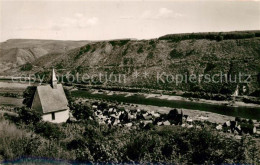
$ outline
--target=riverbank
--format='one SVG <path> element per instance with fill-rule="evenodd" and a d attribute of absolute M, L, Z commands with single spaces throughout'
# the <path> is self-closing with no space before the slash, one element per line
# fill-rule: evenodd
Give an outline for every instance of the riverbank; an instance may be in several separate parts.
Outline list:
<path fill-rule="evenodd" d="M 191 120 L 196 121 L 208 121 L 211 123 L 222 124 L 226 122 L 226 121 L 235 120 L 235 117 L 231 116 L 228 116 L 215 113 L 202 111 L 198 110 L 180 109 L 177 110 L 184 112 L 183 113 L 183 115 L 188 115 Z M 146 105 L 136 104 L 137 108 L 142 109 L 146 111 L 150 111 L 159 112 L 165 114 L 169 113 L 170 110 L 172 110 L 172 108 L 166 107 L 161 107 L 149 105 Z"/>
<path fill-rule="evenodd" d="M 92 94 L 99 94 L 116 95 L 125 95 L 125 97 L 134 96 L 132 95 L 137 95 L 137 94 L 145 97 L 146 98 L 155 98 L 167 100 L 182 101 L 193 102 L 200 103 L 204 103 L 216 105 L 221 105 L 237 107 L 239 106 L 246 107 L 260 108 L 260 105 L 258 104 L 249 103 L 245 103 L 241 101 L 224 101 L 210 100 L 195 98 L 188 98 L 180 96 L 167 95 L 161 94 L 155 94 L 137 93 L 126 92 L 116 91 L 112 91 L 104 90 L 100 92 L 100 90 L 93 89 L 91 90 Z"/>
<path fill-rule="evenodd" d="M 108 89 L 95 89 L 95 87 L 92 88 L 91 87 L 88 87 L 92 94 L 104 93 L 108 95 L 126 95 L 126 97 L 136 95 L 136 94 L 141 95 L 147 98 L 159 98 L 159 99 L 164 99 L 164 100 L 187 101 L 187 102 L 213 104 L 213 105 L 225 105 L 225 106 L 231 106 L 231 107 L 252 107 L 252 108 L 260 108 L 260 105 L 259 104 L 254 104 L 254 103 L 246 103 L 242 101 L 233 101 L 222 100 L 222 101 L 219 101 L 219 100 L 208 100 L 208 99 L 203 99 L 203 98 L 183 97 L 183 96 L 181 96 L 184 92 L 179 91 L 176 93 L 176 92 L 173 92 L 178 95 L 174 95 L 171 93 L 171 94 L 164 94 L 165 92 L 161 90 L 148 90 L 147 88 L 147 93 L 141 91 L 146 89 L 134 89 L 128 89 L 129 91 L 109 90 L 109 88 Z M 29 84 L 28 82 L 25 82 L 25 83 L 12 82 L 9 80 L 9 81 L 0 80 L 0 91 L 2 94 L 3 92 L 9 92 L 12 93 L 12 92 L 19 92 L 19 93 L 22 93 L 28 86 L 37 84 Z M 133 90 L 134 91 L 134 89 L 136 90 L 136 92 L 131 92 L 131 90 Z M 67 86 L 65 86 L 66 88 L 72 88 Z M 111 87 L 111 89 L 115 89 Z M 76 86 L 72 86 L 75 89 L 74 87 Z M 102 91 L 102 92 L 99 92 Z"/>
<path fill-rule="evenodd" d="M 188 109 L 193 111 L 196 110 L 207 112 L 211 112 L 226 116 L 239 117 L 250 119 L 260 119 L 260 108 L 251 106 L 250 107 L 244 106 L 233 107 L 218 103 L 219 104 L 213 103 L 215 102 L 209 103 L 202 102 L 196 101 L 192 101 L 182 97 L 178 96 L 172 96 L 152 94 L 137 93 L 123 92 L 108 91 L 100 90 L 75 90 L 75 89 L 71 91 L 72 96 L 76 98 L 84 98 L 104 100 L 116 102 L 120 103 L 137 104 L 156 106 L 161 107 L 165 107 L 181 109 Z"/>

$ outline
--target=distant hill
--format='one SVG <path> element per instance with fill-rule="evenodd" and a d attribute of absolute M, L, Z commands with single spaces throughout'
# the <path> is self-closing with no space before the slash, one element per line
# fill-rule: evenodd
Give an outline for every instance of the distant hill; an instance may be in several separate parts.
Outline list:
<path fill-rule="evenodd" d="M 2 72 L 8 69 L 17 67 L 18 66 L 22 65 L 28 62 L 30 62 L 30 63 L 34 61 L 38 58 L 48 54 L 55 54 L 64 53 L 69 50 L 79 47 L 80 47 L 90 42 L 91 41 L 69 41 L 47 40 L 25 39 L 11 39 L 4 42 L 0 43 L 0 69 Z"/>
<path fill-rule="evenodd" d="M 48 73 L 53 66 L 58 70 L 59 74 L 64 73 L 80 74 L 87 73 L 90 75 L 96 73 L 100 73 L 127 74 L 127 82 L 123 84 L 109 82 L 105 83 L 99 83 L 99 85 L 124 86 L 133 87 L 163 89 L 172 90 L 195 91 L 205 91 L 215 93 L 233 93 L 238 85 L 246 86 L 247 94 L 249 94 L 260 89 L 260 42 L 259 31 L 244 31 L 242 32 L 208 33 L 174 34 L 161 37 L 157 39 L 145 40 L 133 40 L 129 39 L 93 42 L 86 44 L 82 47 L 70 50 L 60 54 L 43 56 L 32 62 L 35 67 L 31 70 L 23 73 L 35 73 L 39 74 Z M 249 84 L 209 83 L 184 83 L 180 84 L 172 83 L 157 83 L 157 73 L 164 73 L 175 75 L 178 74 L 186 75 L 199 74 L 207 74 L 212 75 L 222 72 L 223 74 L 236 75 L 240 73 L 247 74 L 253 75 Z M 7 73 L 15 74 L 20 73 L 18 68 L 17 70 L 11 70 Z M 137 79 L 134 79 L 135 70 L 141 74 Z M 149 73 L 148 78 L 144 79 L 142 74 L 145 72 Z"/>

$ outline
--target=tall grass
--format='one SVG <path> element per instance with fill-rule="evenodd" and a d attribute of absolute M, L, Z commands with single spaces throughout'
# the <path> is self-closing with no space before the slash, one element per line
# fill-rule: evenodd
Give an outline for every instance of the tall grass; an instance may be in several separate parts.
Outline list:
<path fill-rule="evenodd" d="M 176 164 L 184 164 L 191 163 L 201 164 L 240 163 L 256 163 L 259 159 L 259 149 L 255 146 L 255 142 L 245 137 L 240 140 L 235 140 L 220 134 L 209 127 L 201 129 L 190 129 L 177 126 L 158 126 L 148 129 L 136 128 L 138 129 L 130 129 L 115 127 L 110 128 L 106 125 L 100 125 L 94 121 L 86 120 L 74 123 L 57 124 L 41 122 L 37 124 L 27 125 L 21 122 L 18 126 L 1 117 L 0 120 L 0 161 L 17 159 L 22 157 L 29 161 L 27 158 L 46 158 L 50 159 L 89 162 L 107 162 L 111 163 L 130 162 L 146 163 L 149 162 L 156 162 Z M 38 133 L 37 126 L 41 126 L 43 131 Z M 54 135 L 58 133 L 63 135 L 57 138 Z M 51 133 L 50 137 L 45 136 Z"/>
<path fill-rule="evenodd" d="M 4 161 L 17 159 L 23 157 L 47 158 L 60 159 L 73 159 L 73 154 L 72 154 L 67 151 L 65 151 L 57 141 L 49 140 L 42 137 L 38 135 L 33 132 L 23 128 L 21 127 L 26 127 L 24 126 L 20 126 L 21 128 L 19 128 L 14 124 L 0 116 L 0 162 Z"/>

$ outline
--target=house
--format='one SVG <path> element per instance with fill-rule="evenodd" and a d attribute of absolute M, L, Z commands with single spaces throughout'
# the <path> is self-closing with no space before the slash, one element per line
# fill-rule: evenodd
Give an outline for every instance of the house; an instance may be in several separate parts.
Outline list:
<path fill-rule="evenodd" d="M 37 86 L 37 89 L 34 95 L 34 96 L 31 108 L 38 111 L 42 114 L 42 120 L 57 123 L 66 122 L 69 117 L 69 112 L 68 103 L 62 84 L 58 84 L 54 70 L 53 68 L 52 75 L 52 76 L 50 84 Z"/>

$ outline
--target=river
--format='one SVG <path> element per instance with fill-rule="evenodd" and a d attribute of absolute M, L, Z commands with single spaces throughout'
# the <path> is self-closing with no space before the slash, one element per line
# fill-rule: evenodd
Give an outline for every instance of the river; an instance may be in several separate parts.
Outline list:
<path fill-rule="evenodd" d="M 72 96 L 89 98 L 102 99 L 113 101 L 138 104 L 151 105 L 163 107 L 180 108 L 194 110 L 198 110 L 211 112 L 229 116 L 240 117 L 250 119 L 260 119 L 260 108 L 254 107 L 246 107 L 242 106 L 238 107 L 234 107 L 230 106 L 214 104 L 204 103 L 200 103 L 191 101 L 175 100 L 170 100 L 151 97 L 152 98 L 146 98 L 145 96 L 136 94 L 131 96 L 126 97 L 126 95 L 124 94 L 115 94 L 111 95 L 103 94 L 94 94 L 88 91 L 80 90 L 76 91 L 72 91 Z"/>
<path fill-rule="evenodd" d="M 211 112 L 229 116 L 240 117 L 250 119 L 256 119 L 260 120 L 260 108 L 255 107 L 251 107 L 241 106 L 235 107 L 223 105 L 204 103 L 200 103 L 192 101 L 174 100 L 170 100 L 151 97 L 152 98 L 147 98 L 142 95 L 137 95 L 137 94 L 126 97 L 126 94 L 115 94 L 111 95 L 103 94 L 94 94 L 88 91 L 82 90 L 72 91 L 72 96 L 90 98 L 103 99 L 120 102 L 138 104 L 151 105 L 163 107 L 180 108 L 194 110 L 198 110 Z M 0 92 L 8 89 L 12 91 L 22 91 L 26 89 L 26 87 L 30 85 L 27 83 L 13 83 L 5 81 L 0 81 Z M 22 99 L 13 98 L 5 97 L 0 97 L 0 105 L 9 105 L 7 104 L 18 106 L 22 106 Z"/>

